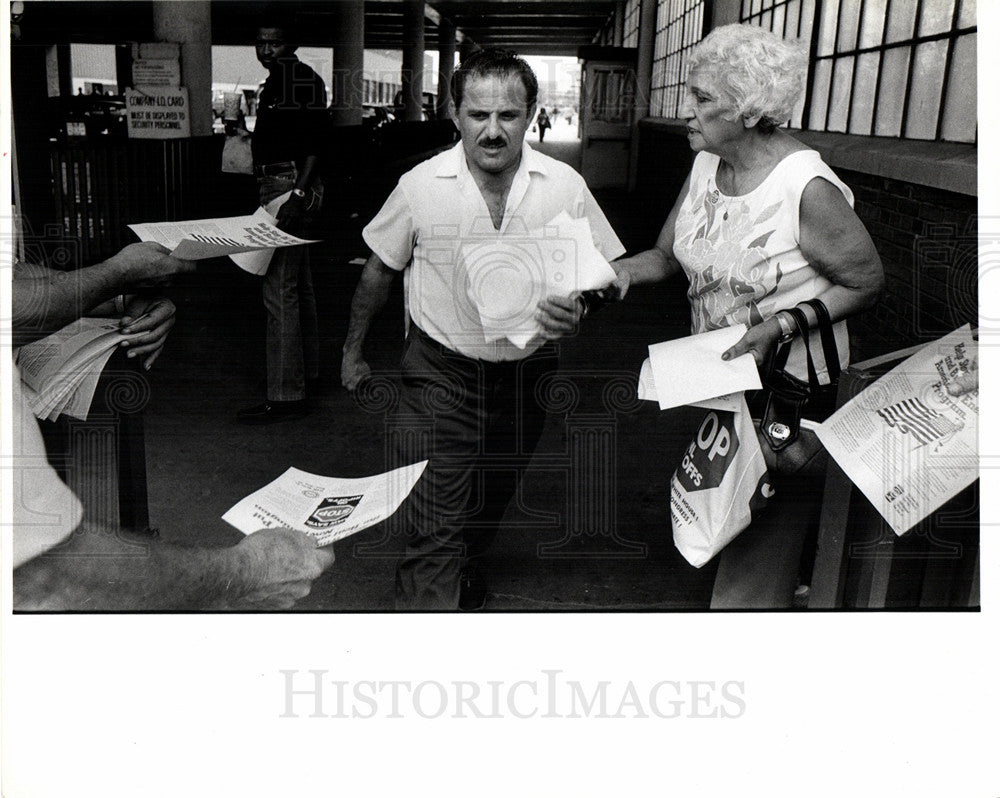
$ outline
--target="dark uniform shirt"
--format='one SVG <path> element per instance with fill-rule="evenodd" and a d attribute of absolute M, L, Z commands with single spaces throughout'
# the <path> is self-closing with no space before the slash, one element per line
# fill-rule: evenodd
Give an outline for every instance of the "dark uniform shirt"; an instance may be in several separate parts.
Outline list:
<path fill-rule="evenodd" d="M 327 98 L 325 85 L 316 72 L 296 58 L 279 60 L 277 68 L 271 71 L 260 93 L 252 144 L 254 166 L 294 161 L 300 165 L 308 155 L 315 155 L 322 159 L 329 140 L 330 120 L 326 109 Z"/>

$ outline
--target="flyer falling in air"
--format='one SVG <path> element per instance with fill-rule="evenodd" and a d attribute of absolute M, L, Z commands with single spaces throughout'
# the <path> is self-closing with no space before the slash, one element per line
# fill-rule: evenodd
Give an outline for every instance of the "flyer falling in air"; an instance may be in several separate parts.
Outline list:
<path fill-rule="evenodd" d="M 180 259 L 195 260 L 273 250 L 278 247 L 296 246 L 315 242 L 286 233 L 275 226 L 275 218 L 264 208 L 259 208 L 254 215 L 211 219 L 137 224 L 128 225 L 141 241 L 157 242 L 170 250 L 170 254 Z"/>
<path fill-rule="evenodd" d="M 246 497 L 227 511 L 221 518 L 245 534 L 249 534 L 261 529 L 282 527 L 294 529 L 314 537 L 318 546 L 324 546 L 379 523 L 393 515 L 423 473 L 428 461 L 422 461 L 385 473 L 365 478 L 343 478 L 319 476 L 292 467 L 274 481 Z"/>
<path fill-rule="evenodd" d="M 901 536 L 978 478 L 978 429 L 979 409 L 977 347 L 968 324 L 920 350 L 848 402 L 815 430 L 821 441 L 838 464 L 895 531 Z"/>

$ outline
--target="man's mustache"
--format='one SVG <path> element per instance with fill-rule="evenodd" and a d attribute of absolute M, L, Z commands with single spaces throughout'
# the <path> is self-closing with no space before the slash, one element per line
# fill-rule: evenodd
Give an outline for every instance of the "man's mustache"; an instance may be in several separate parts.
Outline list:
<path fill-rule="evenodd" d="M 505 140 L 501 138 L 497 138 L 493 139 L 483 139 L 479 141 L 480 146 L 490 147 L 494 147 L 505 146 L 506 144 Z"/>

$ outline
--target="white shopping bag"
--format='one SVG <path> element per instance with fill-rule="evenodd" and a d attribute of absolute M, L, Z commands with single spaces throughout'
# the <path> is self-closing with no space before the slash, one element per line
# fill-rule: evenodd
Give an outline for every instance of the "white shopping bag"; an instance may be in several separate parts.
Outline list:
<path fill-rule="evenodd" d="M 750 524 L 753 515 L 761 510 L 774 492 L 752 418 L 742 395 L 739 410 L 735 412 L 715 409 L 709 411 L 694 438 L 685 451 L 681 463 L 671 478 L 670 491 L 671 518 L 675 545 L 688 562 L 699 568 L 709 561 Z"/>

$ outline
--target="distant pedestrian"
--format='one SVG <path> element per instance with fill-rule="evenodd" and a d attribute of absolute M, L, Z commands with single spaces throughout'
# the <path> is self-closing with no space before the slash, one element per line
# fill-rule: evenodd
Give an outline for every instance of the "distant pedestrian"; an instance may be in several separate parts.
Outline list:
<path fill-rule="evenodd" d="M 539 110 L 536 120 L 539 136 L 539 141 L 543 143 L 546 131 L 551 127 L 551 122 L 545 108 L 544 107 Z"/>

